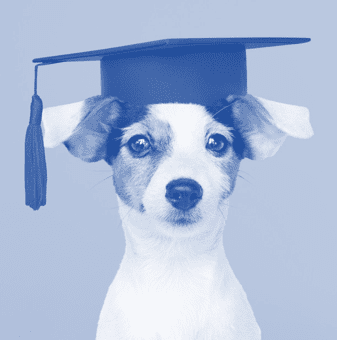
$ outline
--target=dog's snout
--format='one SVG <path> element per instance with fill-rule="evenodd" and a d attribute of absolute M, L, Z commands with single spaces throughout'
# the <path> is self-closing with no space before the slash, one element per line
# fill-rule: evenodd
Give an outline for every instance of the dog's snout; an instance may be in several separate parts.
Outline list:
<path fill-rule="evenodd" d="M 165 196 L 172 206 L 180 210 L 187 210 L 191 209 L 196 206 L 201 199 L 203 194 L 203 190 L 201 186 L 195 181 L 191 179 L 185 178 L 181 178 L 176 180 L 171 181 L 166 187 L 166 194 Z"/>

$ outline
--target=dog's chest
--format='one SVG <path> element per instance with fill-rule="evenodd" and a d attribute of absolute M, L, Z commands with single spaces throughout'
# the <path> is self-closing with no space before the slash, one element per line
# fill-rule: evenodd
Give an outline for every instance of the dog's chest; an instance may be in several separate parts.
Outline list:
<path fill-rule="evenodd" d="M 244 338 L 239 335 L 241 324 L 237 317 L 238 311 L 242 314 L 242 304 L 243 300 L 238 287 L 232 286 L 225 289 L 215 288 L 215 285 L 205 281 L 193 282 L 199 277 L 192 277 L 188 280 L 182 281 L 177 278 L 166 285 L 155 284 L 150 281 L 146 284 L 138 285 L 139 283 L 126 280 L 123 276 L 118 274 L 110 287 L 101 313 L 98 334 L 105 335 L 96 339 L 128 339 L 165 340 L 174 339 L 178 340 L 189 339 L 195 340 L 214 339 L 259 339 L 254 337 Z"/>

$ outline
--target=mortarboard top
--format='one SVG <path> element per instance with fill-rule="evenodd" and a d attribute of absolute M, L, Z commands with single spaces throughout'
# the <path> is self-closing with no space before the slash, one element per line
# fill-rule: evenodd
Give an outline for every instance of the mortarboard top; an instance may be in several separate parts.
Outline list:
<path fill-rule="evenodd" d="M 251 49 L 296 44 L 310 42 L 309 38 L 200 38 L 198 39 L 168 39 L 100 50 L 34 59 L 33 62 L 44 65 L 48 64 L 75 61 L 94 61 L 100 60 L 101 68 L 101 95 L 106 96 L 114 96 L 122 100 L 139 105 L 172 102 L 191 103 L 208 105 L 231 94 L 243 95 L 247 93 L 246 49 Z"/>
<path fill-rule="evenodd" d="M 210 46 L 215 45 L 221 45 L 238 44 L 242 45 L 247 49 L 251 49 L 267 47 L 279 46 L 297 44 L 309 42 L 311 38 L 182 38 L 180 39 L 166 39 L 154 41 L 111 48 L 91 51 L 40 58 L 35 58 L 32 62 L 45 64 L 52 63 L 57 63 L 69 61 L 78 61 L 101 60 L 103 57 L 123 54 L 128 53 L 135 53 L 139 51 L 159 49 L 169 49 L 181 47 L 186 47 L 201 46 L 205 49 Z"/>
<path fill-rule="evenodd" d="M 210 105 L 231 95 L 247 95 L 247 83 L 246 50 L 250 49 L 298 44 L 309 42 L 310 38 L 201 38 L 197 39 L 168 39 L 100 50 L 33 59 L 33 63 L 40 63 L 35 66 L 35 78 L 34 95 L 32 100 L 30 120 L 26 135 L 25 172 L 26 204 L 36 210 L 46 204 L 46 189 L 47 177 L 41 123 L 43 104 L 37 93 L 37 70 L 39 66 L 65 62 L 84 61 L 100 61 L 101 67 L 101 95 L 106 96 L 112 96 L 129 103 L 139 105 L 174 102 Z"/>

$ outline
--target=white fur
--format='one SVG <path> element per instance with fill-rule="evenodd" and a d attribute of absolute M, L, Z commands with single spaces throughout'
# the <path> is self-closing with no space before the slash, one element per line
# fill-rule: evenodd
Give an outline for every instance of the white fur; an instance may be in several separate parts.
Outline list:
<path fill-rule="evenodd" d="M 227 214 L 228 200 L 220 200 L 224 185 L 229 187 L 229 177 L 222 173 L 213 156 L 205 148 L 207 132 L 210 128 L 213 133 L 220 132 L 230 137 L 229 129 L 213 121 L 202 106 L 181 104 L 161 104 L 150 106 L 152 116 L 169 124 L 173 132 L 172 153 L 161 164 L 153 176 L 143 196 L 143 202 L 146 212 L 140 213 L 132 209 L 119 200 L 120 213 L 126 238 L 126 251 L 118 272 L 107 294 L 98 324 L 96 340 L 125 339 L 167 340 L 202 339 L 254 340 L 260 339 L 260 331 L 244 291 L 234 274 L 227 260 L 222 243 L 223 230 Z M 191 225 L 183 226 L 175 226 L 165 221 L 164 217 L 170 214 L 174 209 L 165 198 L 166 185 L 173 179 L 190 178 L 198 182 L 203 188 L 204 194 L 196 209 L 201 217 L 199 221 Z M 230 149 L 224 159 L 233 157 L 233 150 Z"/>

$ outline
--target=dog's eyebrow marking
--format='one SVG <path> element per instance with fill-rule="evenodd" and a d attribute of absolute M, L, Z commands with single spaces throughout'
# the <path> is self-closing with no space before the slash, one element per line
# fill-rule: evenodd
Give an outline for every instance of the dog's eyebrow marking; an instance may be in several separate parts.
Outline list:
<path fill-rule="evenodd" d="M 212 122 L 207 124 L 206 127 L 206 138 L 210 138 L 208 137 L 212 134 L 218 133 L 224 135 L 229 142 L 232 143 L 234 139 L 234 136 L 232 132 L 234 129 L 225 125 L 222 124 L 215 121 Z"/>
<path fill-rule="evenodd" d="M 152 116 L 148 116 L 142 121 L 134 124 L 130 126 L 123 129 L 122 144 L 123 146 L 134 134 L 142 134 L 150 137 L 152 142 L 154 142 L 156 146 L 163 150 L 168 146 L 172 136 L 172 131 L 169 123 L 158 119 Z"/>
<path fill-rule="evenodd" d="M 133 135 L 138 134 L 142 134 L 146 135 L 147 134 L 149 129 L 147 127 L 144 123 L 140 122 L 132 124 L 132 125 L 122 129 L 122 134 L 121 141 L 122 139 L 122 144 L 125 144 Z"/>

